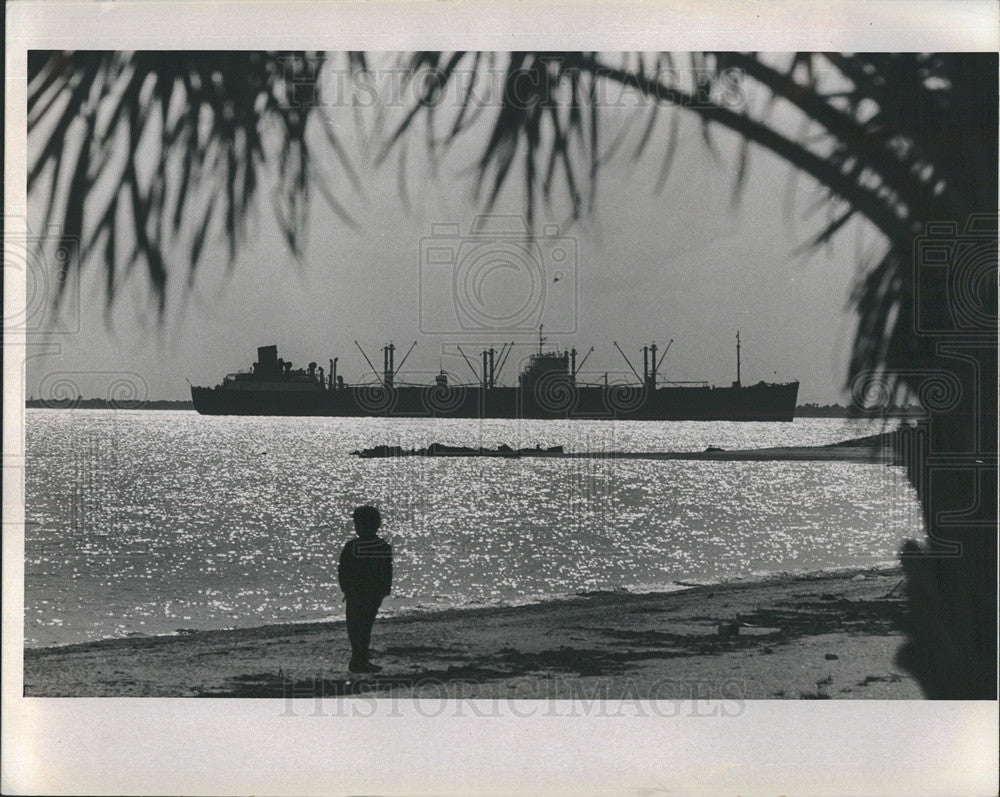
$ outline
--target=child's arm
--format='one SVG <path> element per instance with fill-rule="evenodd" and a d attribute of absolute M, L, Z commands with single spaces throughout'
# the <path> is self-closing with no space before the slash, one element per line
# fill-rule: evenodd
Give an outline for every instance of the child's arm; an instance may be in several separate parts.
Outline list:
<path fill-rule="evenodd" d="M 349 542 L 343 549 L 340 555 L 338 567 L 338 581 L 341 589 L 345 594 L 349 593 L 352 589 L 355 573 L 352 547 Z"/>
<path fill-rule="evenodd" d="M 383 569 L 382 598 L 390 594 L 393 574 L 392 557 L 392 552 L 391 545 L 385 542 L 385 548 L 386 554 L 383 565 Z"/>

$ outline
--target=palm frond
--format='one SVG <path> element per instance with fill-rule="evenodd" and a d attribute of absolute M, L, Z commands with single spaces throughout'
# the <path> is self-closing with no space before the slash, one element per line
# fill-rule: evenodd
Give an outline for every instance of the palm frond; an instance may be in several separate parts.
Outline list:
<path fill-rule="evenodd" d="M 231 265 L 246 232 L 245 220 L 255 203 L 263 167 L 274 166 L 278 185 L 274 202 L 280 226 L 293 254 L 301 254 L 312 169 L 306 128 L 320 102 L 318 72 L 328 60 L 324 54 L 301 52 L 148 52 L 126 53 L 95 51 L 33 54 L 29 64 L 28 116 L 30 141 L 35 154 L 28 167 L 28 191 L 36 190 L 45 174 L 51 186 L 42 215 L 45 227 L 58 226 L 62 235 L 80 240 L 84 258 L 95 252 L 102 259 L 107 276 L 105 296 L 109 307 L 114 301 L 120 279 L 141 261 L 161 312 L 165 309 L 168 278 L 178 268 L 193 277 L 213 226 L 218 225 L 228 245 Z M 325 138 L 353 190 L 360 186 L 359 176 L 330 125 L 323 125 Z M 326 184 L 319 193 L 348 224 L 351 214 Z M 365 68 L 364 56 L 352 52 L 346 59 L 352 71 Z M 126 237 L 116 220 L 130 217 Z"/>

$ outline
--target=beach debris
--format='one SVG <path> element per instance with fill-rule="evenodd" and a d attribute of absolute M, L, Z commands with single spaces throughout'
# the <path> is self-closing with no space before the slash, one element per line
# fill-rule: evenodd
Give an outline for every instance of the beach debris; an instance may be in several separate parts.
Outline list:
<path fill-rule="evenodd" d="M 704 451 L 705 453 L 716 452 L 721 452 L 726 450 L 720 447 L 714 446 L 708 446 Z"/>
<path fill-rule="evenodd" d="M 824 660 L 838 660 L 839 656 L 836 654 L 831 653 L 827 653 L 824 658 L 826 659 Z"/>
<path fill-rule="evenodd" d="M 351 451 L 352 455 L 364 458 L 387 458 L 417 456 L 433 457 L 438 456 L 446 456 L 519 457 L 523 454 L 565 454 L 564 448 L 560 445 L 544 448 L 538 443 L 532 448 L 524 448 L 514 449 L 506 444 L 501 444 L 496 448 L 451 446 L 435 442 L 424 448 L 403 449 L 399 446 L 379 445 L 369 448 Z"/>
<path fill-rule="evenodd" d="M 719 623 L 718 628 L 718 635 L 722 637 L 730 637 L 739 635 L 739 629 L 740 625 L 738 621 L 734 622 L 727 622 Z"/>
<path fill-rule="evenodd" d="M 855 581 L 861 581 L 866 580 L 866 575 L 860 573 L 856 575 L 850 580 Z"/>
<path fill-rule="evenodd" d="M 857 682 L 856 686 L 861 687 L 865 687 L 872 683 L 882 682 L 889 683 L 896 683 L 901 681 L 902 677 L 896 673 L 891 673 L 885 676 L 881 675 L 872 675 L 866 676 L 864 680 Z"/>

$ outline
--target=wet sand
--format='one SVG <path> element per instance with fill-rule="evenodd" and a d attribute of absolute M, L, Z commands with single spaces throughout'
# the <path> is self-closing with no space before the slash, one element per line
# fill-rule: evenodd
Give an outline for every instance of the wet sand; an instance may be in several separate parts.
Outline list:
<path fill-rule="evenodd" d="M 299 697 L 351 695 L 549 699 L 703 699 L 707 700 L 845 698 L 910 699 L 922 697 L 917 685 L 892 662 L 902 638 L 895 627 L 902 609 L 902 572 L 894 568 L 775 577 L 764 580 L 700 586 L 669 593 L 596 593 L 529 606 L 446 611 L 378 619 L 373 637 L 373 658 L 385 668 L 379 675 L 354 676 L 345 671 L 349 650 L 342 622 L 273 626 L 162 637 L 137 637 L 25 651 L 25 696 L 128 696 Z"/>

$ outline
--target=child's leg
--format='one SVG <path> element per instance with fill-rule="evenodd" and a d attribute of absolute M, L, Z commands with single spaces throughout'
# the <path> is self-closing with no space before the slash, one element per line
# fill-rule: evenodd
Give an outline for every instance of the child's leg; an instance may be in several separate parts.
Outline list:
<path fill-rule="evenodd" d="M 346 602 L 346 621 L 347 631 L 352 650 L 351 663 L 360 664 L 366 662 L 368 644 L 365 637 L 370 637 L 370 624 L 368 624 L 366 607 L 363 601 L 348 598 Z M 366 635 L 366 625 L 368 630 Z"/>
<path fill-rule="evenodd" d="M 381 603 L 381 598 L 377 599 L 370 599 L 370 601 L 366 602 L 362 642 L 363 650 L 363 661 L 367 662 L 369 657 L 371 635 L 375 619 Z"/>

